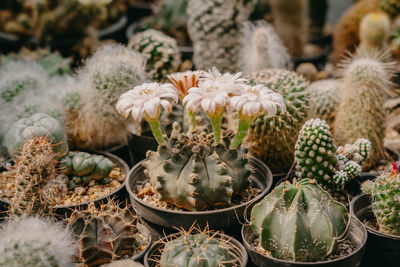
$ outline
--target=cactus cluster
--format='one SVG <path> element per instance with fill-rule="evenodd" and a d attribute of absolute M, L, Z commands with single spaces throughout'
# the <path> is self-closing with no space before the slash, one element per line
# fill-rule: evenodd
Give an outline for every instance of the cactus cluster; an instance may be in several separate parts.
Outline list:
<path fill-rule="evenodd" d="M 240 30 L 242 22 L 247 21 L 255 6 L 255 0 L 234 0 L 230 1 L 220 0 L 189 0 L 187 8 L 187 13 L 188 17 L 187 26 L 190 37 L 193 43 L 194 51 L 194 56 L 193 60 L 197 69 L 209 69 L 214 66 L 224 72 L 228 71 L 233 72 L 238 69 L 238 56 L 240 49 L 240 44 L 239 40 L 241 35 Z"/>
<path fill-rule="evenodd" d="M 172 203 L 178 207 L 190 210 L 202 210 L 209 208 L 228 206 L 231 202 L 232 197 L 241 193 L 244 188 L 249 184 L 249 178 L 251 171 L 247 164 L 247 150 L 243 148 L 230 149 L 230 138 L 227 136 L 223 138 L 223 142 L 215 146 L 213 144 L 213 134 L 191 132 L 191 135 L 181 133 L 179 124 L 176 121 L 173 126 L 173 130 L 168 141 L 165 145 L 160 145 L 157 152 L 151 151 L 147 151 L 147 160 L 142 164 L 146 168 L 145 173 L 150 179 L 151 186 L 160 194 L 160 200 Z"/>
<path fill-rule="evenodd" d="M 348 144 L 342 147 L 336 148 L 332 135 L 326 122 L 319 119 L 311 119 L 303 125 L 295 146 L 295 154 L 296 174 L 298 178 L 307 178 L 314 179 L 324 186 L 331 189 L 342 190 L 346 182 L 351 180 L 360 173 L 362 169 L 362 165 L 368 157 L 371 150 L 371 143 L 365 139 L 359 139 L 353 144 Z"/>
<path fill-rule="evenodd" d="M 56 223 L 49 220 L 33 217 L 22 217 L 15 220 L 11 220 L 0 227 L 0 266 L 12 266 L 16 267 L 33 266 L 49 266 L 68 267 L 74 265 L 74 256 L 76 252 L 77 246 L 76 242 L 73 238 L 71 233 L 60 223 Z"/>
<path fill-rule="evenodd" d="M 348 212 L 345 206 L 333 200 L 331 196 L 318 185 L 315 180 L 303 179 L 298 182 L 294 181 L 292 185 L 287 181 L 282 183 L 277 187 L 259 203 L 252 208 L 251 215 L 251 223 L 254 233 L 260 237 L 260 246 L 271 253 L 273 257 L 281 259 L 302 262 L 322 261 L 334 251 L 338 241 L 346 235 L 348 220 Z"/>
<path fill-rule="evenodd" d="M 385 172 L 380 175 L 374 180 L 363 183 L 361 187 L 362 191 L 372 197 L 372 209 L 379 225 L 379 231 L 390 234 L 400 236 L 400 176 L 398 172 L 398 167 L 397 162 L 393 164 L 393 168 L 392 172 Z"/>
<path fill-rule="evenodd" d="M 268 69 L 252 73 L 246 77 L 251 83 L 264 85 L 283 96 L 286 107 L 286 113 L 278 112 L 274 117 L 262 116 L 256 118 L 249 130 L 248 134 L 245 140 L 245 144 L 248 148 L 250 153 L 265 162 L 274 173 L 284 172 L 288 171 L 293 161 L 294 146 L 299 132 L 307 117 L 309 109 L 309 94 L 306 90 L 308 83 L 304 78 L 291 71 L 285 70 Z"/>
<path fill-rule="evenodd" d="M 178 71 L 181 63 L 180 51 L 179 50 L 176 41 L 172 38 L 159 31 L 152 29 L 147 30 L 136 34 L 129 41 L 128 47 L 142 54 L 142 55 L 146 60 L 146 71 L 148 72 L 152 79 L 159 81 L 165 80 L 168 74 Z"/>
<path fill-rule="evenodd" d="M 79 242 L 79 249 L 78 254 L 80 262 L 90 267 L 112 262 L 113 260 L 132 256 L 139 251 L 139 248 L 142 244 L 143 240 L 139 239 L 137 226 L 138 218 L 130 212 L 129 207 L 121 208 L 113 201 L 111 200 L 97 208 L 93 203 L 89 204 L 86 210 L 75 210 L 67 220 L 68 226 L 78 238 Z"/>
<path fill-rule="evenodd" d="M 73 96 L 73 105 L 66 106 L 66 119 L 65 121 L 67 134 L 72 144 L 80 148 L 89 148 L 94 149 L 109 148 L 116 145 L 127 143 L 130 133 L 140 133 L 140 125 L 136 124 L 131 120 L 122 118 L 114 108 L 120 96 L 120 95 L 137 85 L 141 84 L 147 80 L 147 76 L 145 70 L 145 61 L 139 53 L 130 50 L 121 45 L 106 45 L 99 49 L 92 58 L 88 60 L 83 68 L 78 75 L 76 85 L 77 91 L 69 97 Z"/>
<path fill-rule="evenodd" d="M 360 38 L 360 42 L 359 49 L 371 52 L 377 49 L 387 50 L 388 46 L 391 28 L 391 24 L 389 16 L 385 13 L 381 12 L 375 12 L 367 14 L 361 21 L 360 24 L 360 32 L 359 34 Z"/>

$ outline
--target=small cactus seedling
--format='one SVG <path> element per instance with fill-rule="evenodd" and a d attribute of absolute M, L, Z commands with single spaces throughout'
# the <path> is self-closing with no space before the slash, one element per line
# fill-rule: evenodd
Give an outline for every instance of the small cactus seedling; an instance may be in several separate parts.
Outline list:
<path fill-rule="evenodd" d="M 389 39 L 391 27 L 390 18 L 385 13 L 381 12 L 374 12 L 368 14 L 361 20 L 360 27 L 360 41 L 359 49 L 371 52 L 377 49 L 384 49 L 384 50 L 388 48 Z"/>
<path fill-rule="evenodd" d="M 138 252 L 142 241 L 138 236 L 137 222 L 138 218 L 130 212 L 129 207 L 124 208 L 120 208 L 114 201 L 110 200 L 107 204 L 103 204 L 98 208 L 92 202 L 86 210 L 75 210 L 67 221 L 69 227 L 79 239 L 79 260 L 88 267 L 109 263 L 116 259 L 123 257 L 129 257 Z"/>
<path fill-rule="evenodd" d="M 0 227 L 0 266 L 5 267 L 46 266 L 47 267 L 53 266 L 64 267 L 74 266 L 73 259 L 75 255 L 77 247 L 77 242 L 72 238 L 72 233 L 65 228 L 63 224 L 53 222 L 47 219 L 32 217 L 22 217 L 9 221 Z"/>
<path fill-rule="evenodd" d="M 280 259 L 301 262 L 322 261 L 335 250 L 338 241 L 347 234 L 348 212 L 345 206 L 333 200 L 331 196 L 318 185 L 315 180 L 303 179 L 298 182 L 294 180 L 293 185 L 286 181 L 282 183 L 277 187 L 259 203 L 252 208 L 251 215 L 251 223 L 254 233 L 260 237 L 260 243 L 261 247 L 270 252 L 272 256 Z"/>
<path fill-rule="evenodd" d="M 398 172 L 398 165 L 397 162 L 393 164 L 393 168 L 392 172 L 384 172 L 373 181 L 367 181 L 361 185 L 362 191 L 372 197 L 372 208 L 379 226 L 379 231 L 390 234 L 400 236 L 400 176 Z"/>

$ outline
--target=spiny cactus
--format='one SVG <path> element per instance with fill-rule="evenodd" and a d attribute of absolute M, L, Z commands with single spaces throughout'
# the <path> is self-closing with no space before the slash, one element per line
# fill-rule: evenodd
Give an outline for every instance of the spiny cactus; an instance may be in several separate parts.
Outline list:
<path fill-rule="evenodd" d="M 130 133 L 140 133 L 139 126 L 131 120 L 124 120 L 115 109 L 119 96 L 135 86 L 141 84 L 146 81 L 147 77 L 145 71 L 145 61 L 141 55 L 120 45 L 107 45 L 99 49 L 92 58 L 88 60 L 78 76 L 77 86 L 80 97 L 78 107 L 66 110 L 66 130 L 71 143 L 81 148 L 90 148 L 95 149 L 108 148 L 120 144 L 127 143 Z"/>
<path fill-rule="evenodd" d="M 297 139 L 297 135 L 306 119 L 309 108 L 309 94 L 305 91 L 308 84 L 305 79 L 293 72 L 285 70 L 268 69 L 256 72 L 251 74 L 246 77 L 251 83 L 264 85 L 283 96 L 287 111 L 284 115 L 279 111 L 274 117 L 260 116 L 254 121 L 245 140 L 245 144 L 249 149 L 249 153 L 264 161 L 271 169 L 273 173 L 276 173 L 288 171 L 293 161 L 294 146 Z"/>
<path fill-rule="evenodd" d="M 287 48 L 292 57 L 300 57 L 303 55 L 303 51 L 305 43 L 305 36 L 307 32 L 307 0 L 271 0 L 270 2 L 271 6 L 272 14 L 274 22 L 274 26 L 283 43 Z"/>
<path fill-rule="evenodd" d="M 307 179 L 303 179 L 298 182 L 294 181 L 292 185 L 287 181 L 282 183 L 277 187 L 259 203 L 254 206 L 251 212 L 251 223 L 254 233 L 260 237 L 260 243 L 261 247 L 272 253 L 272 256 L 281 259 L 302 262 L 322 261 L 334 251 L 338 242 L 346 233 L 348 220 L 348 212 L 345 206 L 336 201 L 313 180 Z"/>
<path fill-rule="evenodd" d="M 146 61 L 146 70 L 154 80 L 160 81 L 165 80 L 168 74 L 178 71 L 178 69 L 181 63 L 180 52 L 177 45 L 176 40 L 159 31 L 152 29 L 147 30 L 136 34 L 129 41 L 128 47 L 142 54 Z"/>
<path fill-rule="evenodd" d="M 88 267 L 109 263 L 116 259 L 123 257 L 129 257 L 138 252 L 142 241 L 138 236 L 137 222 L 138 218 L 130 212 L 129 207 L 124 208 L 120 208 L 114 201 L 110 200 L 107 204 L 103 204 L 98 208 L 92 203 L 88 206 L 86 210 L 75 210 L 67 221 L 69 227 L 79 239 L 79 260 Z"/>
<path fill-rule="evenodd" d="M 392 172 L 384 172 L 373 181 L 367 181 L 361 185 L 362 191 L 372 197 L 372 208 L 379 226 L 379 231 L 390 234 L 400 236 L 400 176 L 398 172 L 398 167 L 397 163 L 393 163 L 393 168 Z"/>
<path fill-rule="evenodd" d="M 276 33 L 272 26 L 263 21 L 260 21 L 255 24 L 248 22 L 244 23 L 244 27 L 242 28 L 241 47 L 239 65 L 240 69 L 245 73 L 249 73 L 268 68 L 286 68 L 290 66 L 290 57 L 285 47 Z"/>
<path fill-rule="evenodd" d="M 189 0 L 187 8 L 187 13 L 188 17 L 187 26 L 190 37 L 193 43 L 194 51 L 194 63 L 197 69 L 209 69 L 215 66 L 222 72 L 233 72 L 237 70 L 238 66 L 238 55 L 240 48 L 240 31 L 241 23 L 248 19 L 255 6 L 255 0 L 233 0 L 229 1 L 221 0 Z"/>
<path fill-rule="evenodd" d="M 248 185 L 251 171 L 247 164 L 247 150 L 242 148 L 234 149 L 229 149 L 230 141 L 230 137 L 224 137 L 223 143 L 213 146 L 213 137 L 204 133 L 199 134 L 193 131 L 189 137 L 187 134 L 181 133 L 179 124 L 175 122 L 173 126 L 173 130 L 169 139 L 166 145 L 159 145 L 157 152 L 147 151 L 147 160 L 142 164 L 146 168 L 145 173 L 150 179 L 151 186 L 160 194 L 160 200 L 170 202 L 179 207 L 189 210 L 201 210 L 218 206 L 228 206 L 231 202 L 232 196 L 237 195 Z"/>
<path fill-rule="evenodd" d="M 391 27 L 390 22 L 390 18 L 385 13 L 381 12 L 373 12 L 375 13 L 370 13 L 365 16 L 361 21 L 360 26 L 360 42 L 359 49 L 371 52 L 376 49 L 387 49 L 388 45 Z"/>
<path fill-rule="evenodd" d="M 396 16 L 396 15 L 400 14 L 400 2 L 397 0 L 379 0 L 379 6 L 382 10 L 386 12 L 392 16 Z"/>
<path fill-rule="evenodd" d="M 363 167 L 369 169 L 380 160 L 388 157 L 383 142 L 385 131 L 386 112 L 382 107 L 387 93 L 390 93 L 393 64 L 383 62 L 387 56 L 386 52 L 383 54 L 374 52 L 370 53 L 360 51 L 344 62 L 343 66 L 343 86 L 340 92 L 341 96 L 340 104 L 337 109 L 336 118 L 334 124 L 334 137 L 338 144 L 342 145 L 355 142 L 359 138 L 365 138 L 372 142 L 372 146 L 371 155 Z"/>
<path fill-rule="evenodd" d="M 326 80 L 322 80 L 311 83 L 307 88 L 307 90 L 310 94 L 310 105 L 309 118 L 319 118 L 327 122 L 332 127 L 335 117 L 336 109 L 340 102 L 340 90 L 343 84 L 340 80 L 332 79 L 328 79 Z"/>
<path fill-rule="evenodd" d="M 15 267 L 34 266 L 53 267 L 51 266 L 68 267 L 74 265 L 73 258 L 76 252 L 77 245 L 70 232 L 66 229 L 62 223 L 55 223 L 50 220 L 33 217 L 22 217 L 15 220 L 11 220 L 0 227 L 0 266 L 4 267 L 11 266 Z"/>
<path fill-rule="evenodd" d="M 32 215 L 36 214 L 43 215 L 51 212 L 50 209 L 54 204 L 54 199 L 49 196 L 52 191 L 56 191 L 59 195 L 65 194 L 62 187 L 54 187 L 50 190 L 47 186 L 48 182 L 56 178 L 58 173 L 56 156 L 53 150 L 53 145 L 48 142 L 44 137 L 34 137 L 25 141 L 22 147 L 20 156 L 17 158 L 16 163 L 7 174 L 14 177 L 16 187 L 14 192 L 8 212 L 12 217 L 22 215 Z"/>

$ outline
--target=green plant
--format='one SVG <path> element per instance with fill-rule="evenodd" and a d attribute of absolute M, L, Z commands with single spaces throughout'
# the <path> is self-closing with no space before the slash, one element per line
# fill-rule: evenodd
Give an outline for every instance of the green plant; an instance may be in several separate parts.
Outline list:
<path fill-rule="evenodd" d="M 393 164 L 393 168 L 392 172 L 385 172 L 380 175 L 374 180 L 363 183 L 361 187 L 362 191 L 372 197 L 372 209 L 377 220 L 379 228 L 379 231 L 390 234 L 400 236 L 400 176 L 398 172 L 398 167 L 397 162 Z"/>
<path fill-rule="evenodd" d="M 79 241 L 79 248 L 78 252 L 79 260 L 86 266 L 97 266 L 103 264 L 109 263 L 118 258 L 130 257 L 137 253 L 143 241 L 139 237 L 137 228 L 138 218 L 130 212 L 129 207 L 121 208 L 114 201 L 111 200 L 104 204 L 97 208 L 93 203 L 89 204 L 86 210 L 74 210 L 67 222 L 69 227 L 77 237 Z"/>
<path fill-rule="evenodd" d="M 377 49 L 387 49 L 389 40 L 390 33 L 390 29 L 391 25 L 389 16 L 382 12 L 373 12 L 375 13 L 370 13 L 363 17 L 360 24 L 360 41 L 359 50 L 365 50 L 370 52 Z"/>
<path fill-rule="evenodd" d="M 396 0 L 379 0 L 379 6 L 382 10 L 386 12 L 392 16 L 395 16 L 399 14 L 400 12 L 400 2 Z"/>
<path fill-rule="evenodd" d="M 259 116 L 252 124 L 245 140 L 245 144 L 248 148 L 250 154 L 255 156 L 265 162 L 271 169 L 273 173 L 286 172 L 292 164 L 293 160 L 294 147 L 298 133 L 307 118 L 309 107 L 309 94 L 306 90 L 308 83 L 305 79 L 298 75 L 294 72 L 286 70 L 280 70 L 270 69 L 256 72 L 246 76 L 251 84 L 262 84 L 283 96 L 286 108 L 286 113 L 279 111 L 274 117 L 264 116 Z"/>
<path fill-rule="evenodd" d="M 62 223 L 56 223 L 48 219 L 43 219 L 35 217 L 22 217 L 15 220 L 10 220 L 1 226 L 0 231 L 0 266 L 4 267 L 15 266 L 13 267 L 36 266 L 50 267 L 55 266 L 63 267 L 74 266 L 73 258 L 76 251 L 77 245 L 70 232 L 66 229 Z"/>
<path fill-rule="evenodd" d="M 259 203 L 252 208 L 251 215 L 251 223 L 254 233 L 260 237 L 260 246 L 271 253 L 273 257 L 286 260 L 303 262 L 322 261 L 335 250 L 338 241 L 346 235 L 348 220 L 348 212 L 345 206 L 336 201 L 313 180 L 307 179 L 303 179 L 298 182 L 294 180 L 293 185 L 286 181 L 280 184 L 268 195 Z"/>
<path fill-rule="evenodd" d="M 55 119 L 45 114 L 37 113 L 30 117 L 21 119 L 14 123 L 11 127 L 7 133 L 5 137 L 5 144 L 10 154 L 13 158 L 17 157 L 22 146 L 25 141 L 26 140 L 33 137 L 44 137 L 53 145 L 52 147 L 56 157 L 58 159 L 67 153 L 68 153 L 68 145 L 66 135 L 63 126 Z"/>
<path fill-rule="evenodd" d="M 255 6 L 255 0 L 235 0 L 231 1 L 217 0 L 189 0 L 187 8 L 187 13 L 188 17 L 187 26 L 190 37 L 193 43 L 194 51 L 194 56 L 193 60 L 197 69 L 209 69 L 215 66 L 223 72 L 231 71 L 237 71 L 238 67 L 238 54 L 241 46 L 239 40 L 241 35 L 240 31 L 241 23 L 248 19 Z"/>
<path fill-rule="evenodd" d="M 334 124 L 334 137 L 338 144 L 342 145 L 355 142 L 359 138 L 365 138 L 372 142 L 372 147 L 371 154 L 364 166 L 366 169 L 370 168 L 380 160 L 388 157 L 383 142 L 385 131 L 386 111 L 382 108 L 386 95 L 390 94 L 391 84 L 391 78 L 393 71 L 393 63 L 388 62 L 384 62 L 389 54 L 373 52 L 360 51 L 345 61 L 343 65 L 343 86 L 340 91 L 341 99 L 340 104 L 337 109 L 336 118 Z"/>
<path fill-rule="evenodd" d="M 146 70 L 153 79 L 159 81 L 166 80 L 167 75 L 177 71 L 181 63 L 180 52 L 175 40 L 159 31 L 152 29 L 150 29 L 133 35 L 129 42 L 128 47 L 142 54 L 146 60 Z"/>

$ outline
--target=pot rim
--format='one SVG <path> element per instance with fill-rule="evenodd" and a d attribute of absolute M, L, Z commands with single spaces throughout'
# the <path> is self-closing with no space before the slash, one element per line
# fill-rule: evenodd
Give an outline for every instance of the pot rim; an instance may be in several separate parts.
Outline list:
<path fill-rule="evenodd" d="M 134 166 L 132 168 L 129 173 L 127 178 L 124 182 L 125 187 L 129 195 L 137 202 L 142 205 L 158 211 L 172 214 L 193 216 L 209 214 L 216 214 L 234 210 L 238 208 L 245 207 L 259 200 L 264 197 L 268 193 L 272 186 L 273 181 L 271 172 L 269 168 L 261 161 L 254 157 L 249 155 L 248 157 L 249 161 L 254 161 L 263 165 L 260 165 L 266 167 L 267 176 L 271 177 L 271 178 L 263 190 L 254 198 L 246 202 L 239 205 L 236 205 L 225 208 L 213 210 L 203 211 L 188 211 L 174 210 L 153 206 L 139 198 L 137 196 L 132 190 L 129 184 L 130 178 L 131 180 L 132 175 L 137 168 L 141 167 L 144 169 L 141 164 L 147 159 L 145 159 L 139 162 Z"/>
<path fill-rule="evenodd" d="M 372 198 L 368 195 L 364 193 L 361 193 L 354 197 L 350 203 L 350 212 L 356 219 L 358 221 L 364 226 L 369 233 L 374 234 L 378 236 L 394 240 L 400 240 L 400 236 L 398 236 L 381 232 L 370 227 L 365 224 L 355 215 L 354 208 L 354 203 L 358 200 L 364 197 L 366 197 L 369 199 L 371 199 Z"/>
<path fill-rule="evenodd" d="M 282 264 L 286 264 L 288 263 L 292 265 L 305 265 L 316 266 L 326 264 L 328 264 L 341 261 L 352 256 L 356 254 L 365 247 L 367 240 L 368 235 L 365 226 L 354 216 L 349 217 L 354 219 L 349 223 L 357 225 L 362 229 L 363 229 L 364 235 L 362 242 L 358 248 L 357 248 L 351 253 L 343 257 L 332 260 L 325 261 L 307 262 L 298 262 L 279 259 L 271 256 L 265 255 L 260 253 L 256 250 L 254 248 L 251 244 L 249 244 L 244 236 L 244 230 L 247 228 L 251 228 L 250 224 L 243 225 L 241 229 L 241 234 L 243 242 L 244 243 L 246 248 L 251 248 L 252 252 L 254 252 L 265 257 L 278 262 Z"/>

